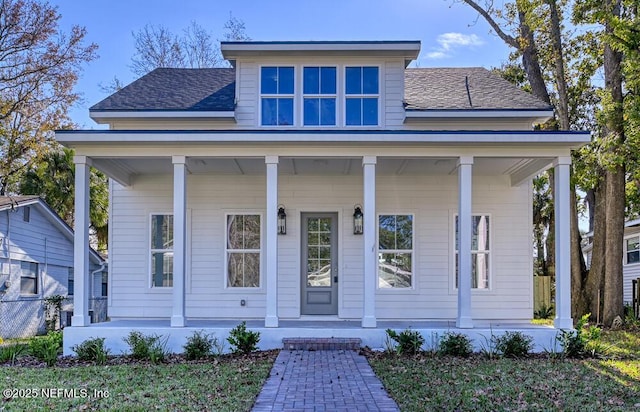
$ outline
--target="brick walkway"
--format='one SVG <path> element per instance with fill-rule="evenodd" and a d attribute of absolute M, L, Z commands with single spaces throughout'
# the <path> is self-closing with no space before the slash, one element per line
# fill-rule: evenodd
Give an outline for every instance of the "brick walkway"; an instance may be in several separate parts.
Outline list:
<path fill-rule="evenodd" d="M 396 402 L 389 397 L 368 363 L 365 357 L 354 351 L 343 350 L 323 351 L 296 351 L 282 350 L 276 359 L 269 378 L 263 387 L 253 407 L 253 412 L 272 411 L 399 411 Z"/>

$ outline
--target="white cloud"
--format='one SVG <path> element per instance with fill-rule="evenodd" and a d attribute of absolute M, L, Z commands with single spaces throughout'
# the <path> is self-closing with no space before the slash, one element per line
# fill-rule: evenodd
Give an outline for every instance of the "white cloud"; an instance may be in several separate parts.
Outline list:
<path fill-rule="evenodd" d="M 438 36 L 436 40 L 439 45 L 440 46 L 427 53 L 426 57 L 432 59 L 440 59 L 450 57 L 453 50 L 462 47 L 467 47 L 480 46 L 484 44 L 484 42 L 481 38 L 474 34 L 468 35 L 460 33 L 450 32 L 448 33 L 444 33 Z"/>

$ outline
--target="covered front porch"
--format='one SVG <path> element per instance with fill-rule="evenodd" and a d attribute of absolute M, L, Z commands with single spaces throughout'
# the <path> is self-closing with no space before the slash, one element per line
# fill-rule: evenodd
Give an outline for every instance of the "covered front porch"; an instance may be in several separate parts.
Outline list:
<path fill-rule="evenodd" d="M 533 338 L 534 352 L 547 352 L 559 349 L 556 337 L 559 331 L 551 326 L 496 321 L 492 322 L 476 322 L 474 329 L 465 329 L 457 328 L 454 321 L 412 321 L 408 320 L 378 321 L 375 328 L 362 328 L 360 320 L 334 320 L 300 319 L 296 320 L 280 320 L 278 328 L 266 328 L 263 320 L 246 320 L 247 329 L 260 333 L 259 350 L 283 349 L 283 338 L 360 338 L 362 346 L 377 350 L 385 350 L 387 344 L 386 329 L 400 330 L 410 329 L 420 332 L 425 339 L 424 350 L 436 349 L 440 339 L 448 332 L 462 333 L 472 339 L 475 351 L 486 349 L 491 336 L 499 336 L 508 331 L 518 331 Z M 138 331 L 146 335 L 160 335 L 167 340 L 167 350 L 174 353 L 181 353 L 188 337 L 199 331 L 212 335 L 225 345 L 225 350 L 230 351 L 226 339 L 229 335 L 229 331 L 241 322 L 234 320 L 189 320 L 189 325 L 181 328 L 171 327 L 169 320 L 119 320 L 82 327 L 67 327 L 64 331 L 64 355 L 74 355 L 71 347 L 89 339 L 100 337 L 105 338 L 105 345 L 110 349 L 112 354 L 128 353 L 129 349 L 124 340 L 131 331 Z"/>
<path fill-rule="evenodd" d="M 554 167 L 556 190 L 556 328 L 571 328 L 570 306 L 569 233 L 569 176 L 571 148 L 589 138 L 583 133 L 495 132 L 397 132 L 339 133 L 183 132 L 177 131 L 135 132 L 131 131 L 59 132 L 59 140 L 76 149 L 76 204 L 75 273 L 87 273 L 89 166 L 93 166 L 108 174 L 134 202 L 137 189 L 150 187 L 145 196 L 173 215 L 173 276 L 171 288 L 158 289 L 142 284 L 134 312 L 117 311 L 118 321 L 96 327 L 88 322 L 86 280 L 77 274 L 75 285 L 76 310 L 71 327 L 65 333 L 65 342 L 94 334 L 120 334 L 149 322 L 178 339 L 186 338 L 204 321 L 227 326 L 211 327 L 223 335 L 244 318 L 265 332 L 264 345 L 277 345 L 296 330 L 331 336 L 367 335 L 366 345 L 380 348 L 386 326 L 405 324 L 394 319 L 417 319 L 410 326 L 422 325 L 426 339 L 434 332 L 457 328 L 486 336 L 494 326 L 512 329 L 531 327 L 523 319 L 532 316 L 530 292 L 507 300 L 509 290 L 515 291 L 523 278 L 531 284 L 530 216 L 527 191 L 529 178 L 547 167 Z M 255 191 L 248 207 L 264 214 L 264 222 L 260 284 L 258 290 L 243 292 L 259 305 L 248 311 L 243 294 L 216 282 L 216 293 L 232 296 L 224 310 L 200 310 L 192 304 L 195 296 L 215 289 L 194 287 L 193 246 L 205 243 L 193 240 L 193 227 L 218 219 L 212 211 L 232 208 L 218 197 L 193 196 L 193 192 L 218 187 L 225 196 L 248 188 Z M 351 276 L 349 307 L 342 303 L 332 321 L 349 328 L 335 328 L 317 317 L 309 328 L 300 309 L 300 262 L 282 258 L 285 252 L 297 259 L 300 255 L 300 220 L 305 211 L 336 212 L 341 225 L 341 245 L 350 244 L 349 254 L 342 249 L 337 268 L 342 276 Z M 414 213 L 421 228 L 441 236 L 433 241 L 419 240 L 420 248 L 413 251 L 421 266 L 411 286 L 400 292 L 381 290 L 379 279 L 378 220 L 380 213 Z M 494 251 L 495 262 L 502 264 L 502 291 L 477 292 L 472 285 L 472 221 L 476 206 L 490 208 L 501 225 L 497 228 L 504 236 Z M 284 237 L 278 235 L 278 205 L 285 205 L 298 234 Z M 353 236 L 350 220 L 355 205 L 360 205 L 363 213 L 363 235 Z M 507 218 L 499 216 L 506 206 L 491 197 L 491 187 L 510 193 Z M 396 187 L 408 196 L 438 186 L 428 197 L 415 196 L 403 204 L 394 191 Z M 510 222 L 518 221 L 517 254 L 510 250 Z M 508 312 L 518 304 L 518 323 L 487 311 Z M 414 307 L 424 304 L 427 290 L 431 294 L 433 310 L 417 311 Z M 161 300 L 165 306 L 157 313 L 145 309 L 146 298 L 153 305 Z M 121 289 L 110 292 L 110 317 L 119 309 L 113 299 Z M 459 244 L 451 234 L 454 220 L 459 219 Z M 491 302 L 480 316 L 473 301 Z M 556 330 L 533 328 L 544 332 L 543 340 L 555 334 Z M 148 268 L 140 267 L 133 275 L 147 276 Z M 337 289 L 343 303 L 347 285 Z M 476 186 L 487 190 L 488 195 L 473 193 Z M 113 261 L 110 276 L 123 265 Z M 438 294 L 446 297 L 446 304 L 439 308 Z M 306 182 L 311 182 L 323 190 L 313 192 Z M 148 250 L 148 238 L 141 237 L 139 243 Z M 117 214 L 110 218 L 116 223 L 121 217 Z M 428 250 L 432 254 L 425 258 L 421 251 Z M 457 281 L 452 280 L 457 266 Z M 508 266 L 518 269 L 510 274 Z"/>

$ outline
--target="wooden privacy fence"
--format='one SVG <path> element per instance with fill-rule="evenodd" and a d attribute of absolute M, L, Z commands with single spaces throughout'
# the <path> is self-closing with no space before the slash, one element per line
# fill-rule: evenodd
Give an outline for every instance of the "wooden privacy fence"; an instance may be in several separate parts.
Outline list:
<path fill-rule="evenodd" d="M 534 276 L 534 311 L 538 311 L 543 307 L 549 308 L 552 304 L 551 293 L 551 276 Z"/>
<path fill-rule="evenodd" d="M 632 303 L 634 316 L 637 318 L 640 318 L 640 278 L 636 278 L 638 279 L 632 280 Z"/>

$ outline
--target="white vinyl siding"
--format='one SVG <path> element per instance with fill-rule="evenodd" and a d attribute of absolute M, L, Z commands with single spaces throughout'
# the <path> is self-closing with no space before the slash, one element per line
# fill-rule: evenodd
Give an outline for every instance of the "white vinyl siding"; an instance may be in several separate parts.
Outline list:
<path fill-rule="evenodd" d="M 457 295 L 453 281 L 454 261 L 453 218 L 457 209 L 457 178 L 453 176 L 427 176 L 378 174 L 376 181 L 376 209 L 400 215 L 414 215 L 414 235 L 415 239 L 413 288 L 400 294 L 381 289 L 376 294 L 376 313 L 379 319 L 456 319 Z M 265 288 L 226 288 L 225 259 L 226 215 L 239 213 L 264 214 L 266 200 L 264 175 L 194 175 L 187 178 L 190 229 L 187 234 L 187 256 L 186 313 L 188 317 L 243 319 L 265 317 Z M 278 200 L 287 207 L 287 235 L 278 236 L 278 314 L 282 319 L 300 317 L 300 212 L 339 212 L 339 318 L 359 319 L 362 313 L 363 269 L 363 237 L 353 234 L 353 206 L 362 202 L 362 175 L 355 173 L 349 175 L 302 175 L 280 174 L 278 185 Z M 472 308 L 476 319 L 530 319 L 533 312 L 530 202 L 529 185 L 511 187 L 508 176 L 490 177 L 477 175 L 474 179 L 473 208 L 491 216 L 492 289 L 473 294 Z M 171 317 L 172 299 L 170 288 L 148 288 L 146 227 L 151 212 L 172 209 L 172 175 L 137 176 L 134 190 L 114 184 L 112 212 L 120 218 L 112 221 L 112 232 L 110 269 L 112 274 L 109 313 L 112 318 Z"/>

